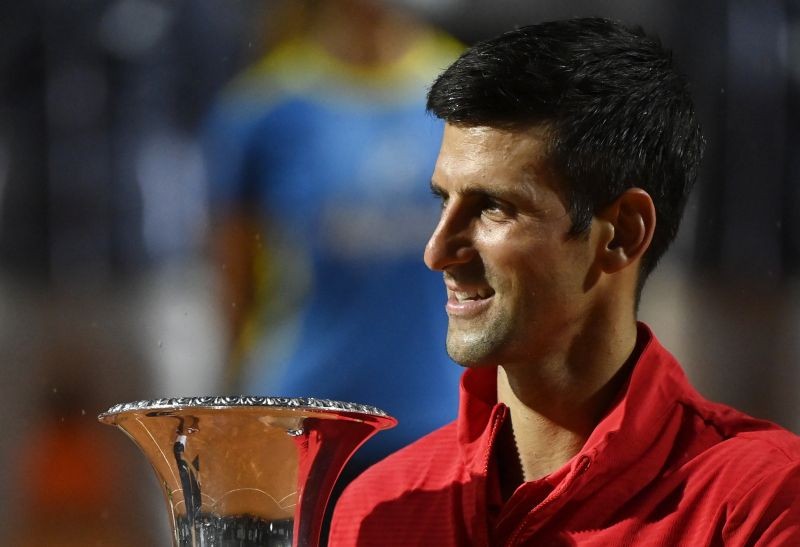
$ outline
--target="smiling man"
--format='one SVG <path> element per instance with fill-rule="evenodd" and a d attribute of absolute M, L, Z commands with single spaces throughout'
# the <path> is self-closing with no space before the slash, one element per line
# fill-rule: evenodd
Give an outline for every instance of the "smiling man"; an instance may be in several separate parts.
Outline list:
<path fill-rule="evenodd" d="M 442 204 L 441 218 L 424 252 L 427 266 L 443 273 L 448 320 L 447 349 L 453 360 L 465 366 L 458 419 L 375 465 L 347 489 L 336 508 L 330 545 L 800 545 L 800 440 L 788 431 L 704 399 L 690 387 L 678 363 L 636 317 L 637 300 L 645 280 L 674 238 L 702 153 L 702 139 L 685 82 L 672 67 L 670 54 L 640 31 L 601 19 L 579 19 L 524 27 L 473 46 L 438 78 L 429 92 L 428 110 L 447 122 L 431 188 Z"/>

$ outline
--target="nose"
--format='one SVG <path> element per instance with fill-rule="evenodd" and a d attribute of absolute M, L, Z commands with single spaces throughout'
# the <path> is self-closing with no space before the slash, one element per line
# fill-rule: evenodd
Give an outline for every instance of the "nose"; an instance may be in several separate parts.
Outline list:
<path fill-rule="evenodd" d="M 466 219 L 460 219 L 458 212 L 454 207 L 448 206 L 443 211 L 440 219 L 425 248 L 424 255 L 424 262 L 430 270 L 443 271 L 452 266 L 467 263 L 473 259 L 476 254 L 470 232 L 470 221 Z"/>

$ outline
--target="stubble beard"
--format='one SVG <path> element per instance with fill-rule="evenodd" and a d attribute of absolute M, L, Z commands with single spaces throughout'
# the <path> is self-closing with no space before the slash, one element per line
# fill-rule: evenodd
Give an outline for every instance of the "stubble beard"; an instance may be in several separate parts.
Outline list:
<path fill-rule="evenodd" d="M 480 322 L 470 325 L 458 325 L 452 319 L 449 321 L 446 342 L 447 353 L 453 361 L 465 367 L 474 368 L 484 366 L 492 366 L 500 364 L 504 348 L 509 345 L 513 330 L 512 321 L 507 317 L 499 317 L 485 323 Z"/>

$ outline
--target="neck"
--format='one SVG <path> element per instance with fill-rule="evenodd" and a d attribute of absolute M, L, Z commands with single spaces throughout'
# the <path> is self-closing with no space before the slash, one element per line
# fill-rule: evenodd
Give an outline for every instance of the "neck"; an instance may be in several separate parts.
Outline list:
<path fill-rule="evenodd" d="M 574 339 L 563 345 L 566 349 L 563 353 L 543 356 L 534 362 L 501 365 L 498 369 L 498 401 L 504 403 L 510 410 L 510 424 L 503 433 L 504 439 L 500 444 L 501 480 L 504 492 L 510 494 L 521 482 L 538 479 L 558 469 L 579 452 L 621 388 L 627 376 L 626 364 L 634 351 L 636 340 L 636 320 L 632 316 L 622 323 L 606 319 L 596 322 L 597 328 L 588 328 L 584 325 Z"/>

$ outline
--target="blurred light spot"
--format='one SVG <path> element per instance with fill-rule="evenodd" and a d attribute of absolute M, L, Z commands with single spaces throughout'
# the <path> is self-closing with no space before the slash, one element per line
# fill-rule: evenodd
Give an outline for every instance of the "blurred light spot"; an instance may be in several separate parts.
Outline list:
<path fill-rule="evenodd" d="M 193 250 L 203 243 L 208 222 L 205 177 L 202 156 L 197 143 L 178 134 L 164 131 L 147 137 L 137 157 L 136 174 L 143 201 L 143 228 L 145 245 L 151 256 L 161 258 Z"/>
<path fill-rule="evenodd" d="M 166 6 L 149 0 L 121 0 L 111 5 L 101 19 L 99 31 L 99 38 L 102 44 L 109 50 L 123 57 L 135 57 L 144 53 L 155 45 L 165 33 L 171 20 L 171 15 Z"/>

